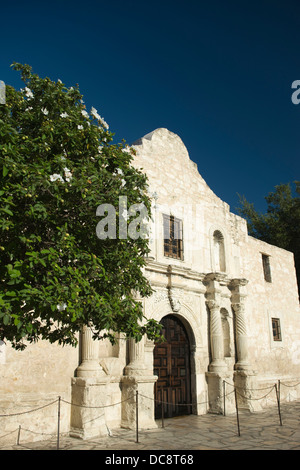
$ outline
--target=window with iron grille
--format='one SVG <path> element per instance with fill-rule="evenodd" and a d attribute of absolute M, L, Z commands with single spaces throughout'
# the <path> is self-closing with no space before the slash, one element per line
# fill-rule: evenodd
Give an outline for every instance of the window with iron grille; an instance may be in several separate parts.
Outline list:
<path fill-rule="evenodd" d="M 282 339 L 281 334 L 280 319 L 278 318 L 272 318 L 272 324 L 273 340 L 276 341 L 281 341 Z"/>
<path fill-rule="evenodd" d="M 183 246 L 182 225 L 182 221 L 176 217 L 167 215 L 163 215 L 164 242 L 164 254 L 165 256 L 183 260 Z"/>
<path fill-rule="evenodd" d="M 271 273 L 270 261 L 270 257 L 268 255 L 262 254 L 262 260 L 264 276 L 265 281 L 270 282 L 272 282 Z"/>

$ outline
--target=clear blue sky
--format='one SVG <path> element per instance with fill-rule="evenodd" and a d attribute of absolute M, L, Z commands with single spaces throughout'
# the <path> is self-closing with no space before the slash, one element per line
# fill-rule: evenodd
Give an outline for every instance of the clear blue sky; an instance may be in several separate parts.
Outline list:
<path fill-rule="evenodd" d="M 300 146 L 300 105 L 294 105 L 291 100 L 293 80 L 300 80 L 300 2 L 296 0 L 254 0 L 250 1 L 152 0 L 87 0 L 79 2 L 67 0 L 0 2 L 0 79 L 19 89 L 22 85 L 18 73 L 9 68 L 13 61 L 30 64 L 35 73 L 55 80 L 60 79 L 69 86 L 78 83 L 87 106 L 94 106 L 109 124 L 117 142 L 123 138 L 129 143 L 159 127 L 165 127 L 179 135 L 185 144 L 192 160 L 196 162 L 200 173 L 214 192 L 231 206 L 233 213 L 240 202 L 237 193 L 245 196 L 259 210 L 266 211 L 265 197 L 278 184 L 300 180 L 299 150 Z"/>

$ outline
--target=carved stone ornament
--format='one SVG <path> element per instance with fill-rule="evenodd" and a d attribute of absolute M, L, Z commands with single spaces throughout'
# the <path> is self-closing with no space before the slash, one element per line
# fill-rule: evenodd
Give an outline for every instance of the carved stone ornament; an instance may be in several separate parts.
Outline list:
<path fill-rule="evenodd" d="M 173 312 L 179 312 L 181 308 L 181 304 L 180 300 L 175 298 L 173 292 L 171 288 L 168 289 L 169 293 L 169 300 L 171 308 Z"/>

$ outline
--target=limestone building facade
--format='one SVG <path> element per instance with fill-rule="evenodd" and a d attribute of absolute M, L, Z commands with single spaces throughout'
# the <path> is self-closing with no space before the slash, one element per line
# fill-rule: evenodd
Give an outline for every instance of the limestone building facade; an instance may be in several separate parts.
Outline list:
<path fill-rule="evenodd" d="M 276 395 L 272 388 L 279 380 L 287 386 L 281 388 L 281 399 L 295 400 L 300 398 L 300 312 L 293 254 L 248 236 L 246 220 L 230 212 L 229 206 L 215 195 L 200 175 L 180 137 L 166 129 L 160 128 L 148 134 L 133 144 L 136 154 L 134 165 L 147 173 L 149 180 L 149 191 L 153 199 L 153 218 L 150 229 L 150 253 L 145 271 L 155 292 L 150 298 L 141 299 L 146 317 L 156 319 L 163 324 L 166 342 L 156 345 L 144 338 L 138 345 L 121 336 L 117 345 L 92 341 L 90 329 L 85 328 L 81 335 L 79 348 L 61 347 L 42 342 L 29 346 L 24 352 L 16 352 L 7 345 L 0 344 L 0 415 L 10 415 L 1 418 L 0 436 L 14 431 L 20 424 L 28 430 L 24 438 L 28 440 L 40 439 L 56 430 L 57 396 L 61 397 L 61 430 L 81 439 L 112 432 L 115 427 L 135 427 L 136 390 L 139 398 L 139 427 L 144 428 L 155 427 L 162 414 L 170 417 L 182 414 L 222 413 L 224 409 L 224 394 L 226 398 L 226 413 L 235 412 L 233 389 L 235 384 L 240 405 L 251 411 L 276 404 Z M 42 409 L 26 414 L 29 409 Z"/>

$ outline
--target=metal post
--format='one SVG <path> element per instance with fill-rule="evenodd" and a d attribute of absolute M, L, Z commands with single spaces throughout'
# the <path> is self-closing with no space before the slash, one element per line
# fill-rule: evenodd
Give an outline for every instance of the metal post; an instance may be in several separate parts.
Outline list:
<path fill-rule="evenodd" d="M 162 403 L 161 401 L 162 407 L 162 428 L 164 428 L 164 409 L 163 394 L 163 389 L 162 392 Z"/>
<path fill-rule="evenodd" d="M 236 410 L 237 422 L 238 432 L 238 436 L 240 436 L 240 432 L 239 417 L 238 407 L 237 396 L 236 388 L 234 389 L 235 395 L 235 400 Z"/>
<path fill-rule="evenodd" d="M 21 429 L 21 425 L 19 425 L 18 433 L 17 440 L 17 445 L 20 445 L 20 437 Z"/>
<path fill-rule="evenodd" d="M 60 427 L 60 410 L 61 402 L 61 398 L 59 395 L 58 400 L 58 417 L 57 434 L 57 450 L 59 450 L 59 443 Z"/>
<path fill-rule="evenodd" d="M 280 424 L 282 427 L 282 421 L 280 407 L 280 393 L 277 387 L 277 384 L 275 384 L 276 395 L 278 407 L 278 411 Z"/>
<path fill-rule="evenodd" d="M 136 443 L 138 443 L 139 442 L 138 437 L 138 389 L 136 392 Z"/>
<path fill-rule="evenodd" d="M 225 403 L 225 380 L 223 380 L 223 401 L 224 405 L 223 406 L 224 410 L 223 414 L 225 415 L 223 416 L 226 416 Z"/>

